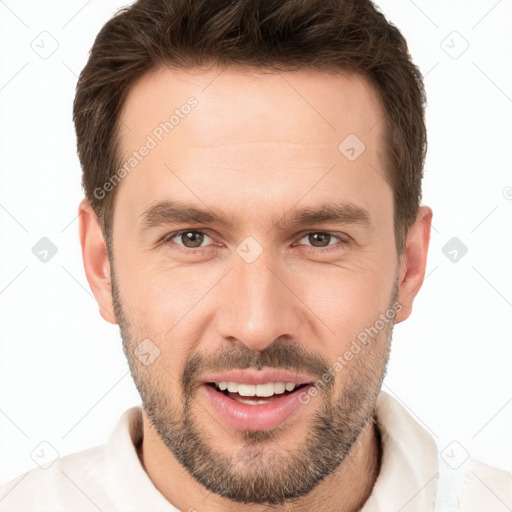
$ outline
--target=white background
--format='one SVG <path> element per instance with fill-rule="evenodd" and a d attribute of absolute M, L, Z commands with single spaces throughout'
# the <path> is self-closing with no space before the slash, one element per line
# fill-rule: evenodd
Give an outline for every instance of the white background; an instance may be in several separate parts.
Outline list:
<path fill-rule="evenodd" d="M 1 0 L 0 5 L 0 229 L 0 314 L 1 318 L 0 397 L 0 483 L 8 480 L 36 465 L 29 455 L 45 440 L 62 455 L 104 443 L 123 410 L 140 402 L 122 352 L 119 329 L 102 320 L 84 274 L 78 235 L 77 208 L 82 196 L 81 171 L 76 153 L 72 111 L 75 84 L 98 30 L 123 3 L 118 0 L 43 1 Z M 413 58 L 424 74 L 429 103 L 427 114 L 429 149 L 424 182 L 424 202 L 435 210 L 426 279 L 409 320 L 396 326 L 390 365 L 383 389 L 398 398 L 443 447 L 455 440 L 476 458 L 512 471 L 511 291 L 512 243 L 511 217 L 512 71 L 510 71 L 512 0 L 418 0 L 378 1 L 385 14 L 405 34 Z M 48 237 L 59 250 L 47 264 L 38 261 L 31 249 L 42 237 Z M 469 249 L 455 264 L 441 250 L 455 236 Z M 45 36 L 45 49 L 58 44 L 56 51 L 44 60 L 32 49 Z"/>

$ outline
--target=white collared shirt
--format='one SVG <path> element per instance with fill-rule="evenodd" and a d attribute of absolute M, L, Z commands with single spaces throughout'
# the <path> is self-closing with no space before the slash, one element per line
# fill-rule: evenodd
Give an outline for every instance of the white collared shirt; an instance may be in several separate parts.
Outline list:
<path fill-rule="evenodd" d="M 462 461 L 456 449 L 443 450 L 441 456 L 433 438 L 406 410 L 398 401 L 382 390 L 376 402 L 376 417 L 382 440 L 382 459 L 380 471 L 372 493 L 360 512 L 512 512 L 512 474 L 469 459 Z M 136 448 L 142 438 L 142 416 L 140 407 L 132 407 L 122 415 L 106 444 L 59 458 L 48 469 L 36 468 L 0 486 L 0 512 L 112 512 L 179 512 L 155 487 L 140 462 Z"/>

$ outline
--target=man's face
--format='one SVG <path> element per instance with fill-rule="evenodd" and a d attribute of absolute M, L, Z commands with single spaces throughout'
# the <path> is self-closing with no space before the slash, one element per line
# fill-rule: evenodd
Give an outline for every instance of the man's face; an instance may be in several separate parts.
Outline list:
<path fill-rule="evenodd" d="M 393 308 L 397 297 L 398 262 L 393 229 L 393 192 L 385 179 L 382 112 L 375 91 L 359 76 L 308 71 L 267 74 L 232 69 L 186 72 L 161 69 L 143 77 L 131 90 L 122 115 L 122 148 L 125 161 L 136 151 L 145 154 L 118 186 L 113 225 L 112 285 L 115 310 L 129 363 L 147 415 L 159 437 L 188 472 L 207 489 L 235 501 L 276 504 L 306 494 L 339 466 L 370 419 L 386 368 L 393 322 L 376 322 Z M 250 369 L 252 378 L 268 370 L 284 370 L 290 375 L 269 377 L 270 382 L 315 382 L 330 373 L 333 377 L 314 393 L 312 383 L 298 390 L 257 398 L 216 390 L 213 381 L 246 381 L 246 375 L 224 377 L 229 371 Z M 152 207 L 165 200 L 222 215 L 231 225 L 168 215 L 147 214 Z M 310 213 L 327 206 L 345 208 L 336 219 L 296 217 L 298 210 Z M 160 126 L 176 112 L 172 128 Z"/>

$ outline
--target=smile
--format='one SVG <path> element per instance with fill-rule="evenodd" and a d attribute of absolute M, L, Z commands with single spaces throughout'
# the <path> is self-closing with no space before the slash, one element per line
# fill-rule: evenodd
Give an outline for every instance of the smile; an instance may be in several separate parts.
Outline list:
<path fill-rule="evenodd" d="M 298 396 L 313 384 L 307 383 L 299 384 L 295 383 L 273 382 L 258 384 L 249 384 L 230 381 L 207 382 L 201 387 L 206 394 L 218 418 L 227 425 L 238 430 L 256 431 L 276 428 L 297 412 L 304 404 L 299 401 Z"/>
<path fill-rule="evenodd" d="M 225 391 L 225 396 L 242 403 L 253 405 L 267 403 L 273 400 L 256 400 L 259 398 L 272 398 L 276 395 L 288 394 L 301 387 L 307 384 L 302 384 L 278 382 L 271 382 L 257 385 L 223 381 L 214 384 L 218 391 Z M 252 397 L 249 400 L 241 398 Z M 254 396 L 256 399 L 252 399 Z"/>

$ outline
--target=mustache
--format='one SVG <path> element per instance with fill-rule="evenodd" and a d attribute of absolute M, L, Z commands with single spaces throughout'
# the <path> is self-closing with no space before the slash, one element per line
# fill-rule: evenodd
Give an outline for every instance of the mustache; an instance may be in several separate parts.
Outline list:
<path fill-rule="evenodd" d="M 216 350 L 214 354 L 195 354 L 188 359 L 184 367 L 181 379 L 181 385 L 187 395 L 191 395 L 202 375 L 207 372 L 221 372 L 240 369 L 260 369 L 264 367 L 294 371 L 308 374 L 317 380 L 329 372 L 330 365 L 322 356 L 307 351 L 296 343 L 285 342 L 276 340 L 262 351 L 252 351 L 241 345 L 233 345 L 225 349 Z M 325 384 L 328 386 L 333 384 L 333 379 Z"/>

